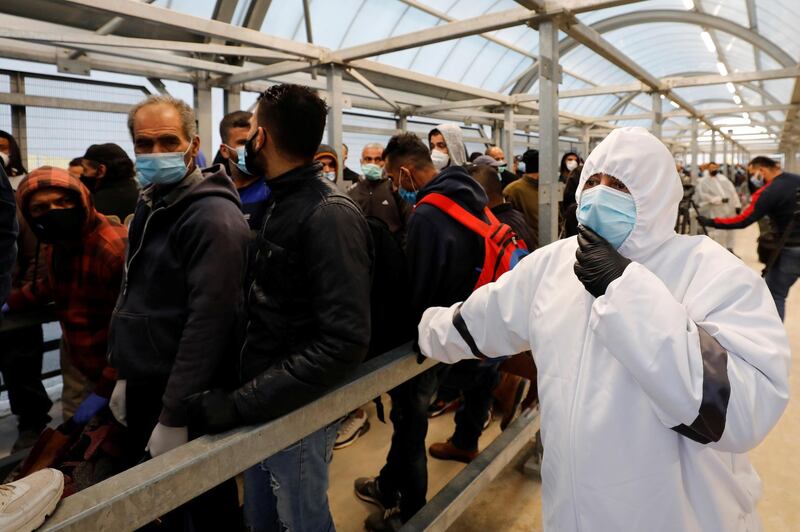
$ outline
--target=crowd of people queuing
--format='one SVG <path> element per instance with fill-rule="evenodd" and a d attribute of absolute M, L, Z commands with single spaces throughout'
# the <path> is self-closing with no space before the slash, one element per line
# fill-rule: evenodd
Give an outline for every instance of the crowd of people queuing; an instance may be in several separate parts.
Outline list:
<path fill-rule="evenodd" d="M 169 95 L 150 96 L 132 109 L 128 121 L 136 161 L 115 144 L 94 144 L 64 169 L 46 166 L 26 172 L 13 136 L 0 132 L 4 176 L 0 233 L 0 299 L 7 317 L 51 303 L 62 328 L 63 417 L 83 426 L 101 417 L 125 427 L 123 468 L 163 454 L 198 436 L 274 419 L 304 406 L 346 380 L 363 361 L 411 340 L 423 355 L 444 361 L 390 391 L 393 434 L 385 465 L 375 476 L 355 479 L 355 495 L 377 507 L 364 524 L 369 531 L 397 530 L 427 503 L 427 456 L 470 463 L 479 455 L 479 439 L 494 414 L 505 429 L 520 410 L 542 403 L 544 525 L 555 530 L 580 529 L 586 522 L 600 528 L 729 529 L 754 522 L 758 481 L 744 454 L 764 438 L 787 403 L 788 344 L 781 322 L 786 294 L 800 273 L 800 226 L 794 227 L 794 193 L 800 181 L 766 157 L 756 157 L 747 169 L 756 188 L 746 208 L 735 186 L 711 163 L 693 189 L 699 222 L 714 240 L 674 234 L 681 182 L 670 152 L 640 127 L 616 130 L 584 160 L 574 151 L 563 154 L 557 179 L 565 185 L 560 207 L 561 241 L 539 247 L 539 153 L 531 148 L 517 156 L 494 146 L 468 156 L 459 126 L 439 124 L 423 139 L 410 132 L 362 147 L 359 174 L 346 167 L 347 152 L 322 143 L 327 107 L 314 91 L 299 85 L 276 85 L 261 94 L 253 111 L 230 112 L 220 123 L 221 146 L 211 168 L 198 165 L 200 143 L 193 108 Z M 366 408 L 360 408 L 245 471 L 242 512 L 235 481 L 228 481 L 160 519 L 159 529 L 333 531 L 327 498 L 329 465 L 333 450 L 354 444 L 370 427 Z M 15 449 L 31 447 L 49 422 L 52 403 L 41 383 L 42 329 L 32 325 L 3 333 L 0 367 L 20 429 Z M 769 217 L 782 244 L 764 282 L 733 255 L 729 231 Z M 489 240 L 475 229 L 510 227 L 510 245 L 528 255 L 496 282 L 483 283 Z M 425 448 L 428 419 L 455 409 L 452 437 Z M 16 481 L 43 488 L 64 480 L 43 471 Z M 349 184 L 345 193 L 335 186 L 340 168 Z M 0 496 L 23 497 L 25 489 L 0 492 Z"/>

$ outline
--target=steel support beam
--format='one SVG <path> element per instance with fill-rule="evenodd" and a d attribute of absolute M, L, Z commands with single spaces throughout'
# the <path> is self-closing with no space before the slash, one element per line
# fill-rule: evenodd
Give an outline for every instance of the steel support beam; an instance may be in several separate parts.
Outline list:
<path fill-rule="evenodd" d="M 14 96 L 24 100 L 25 94 L 25 79 L 24 74 L 20 72 L 16 72 L 9 76 L 10 86 L 11 93 L 7 95 L 0 93 L 0 102 L 5 103 L 11 103 L 11 124 L 12 134 L 15 138 L 19 146 L 22 165 L 29 170 L 28 157 L 27 122 L 26 105 L 24 102 L 15 103 L 2 101 L 2 96 Z"/>
<path fill-rule="evenodd" d="M 224 94 L 223 111 L 225 115 L 236 111 L 241 110 L 241 91 L 239 87 L 229 87 L 224 90 Z"/>
<path fill-rule="evenodd" d="M 197 122 L 197 129 L 200 140 L 201 150 L 208 161 L 213 160 L 216 150 L 213 141 L 214 124 L 212 110 L 212 89 L 207 83 L 201 80 L 197 82 L 194 88 L 194 105 Z"/>
<path fill-rule="evenodd" d="M 558 235 L 558 205 L 557 188 L 559 172 L 559 112 L 558 86 L 560 82 L 558 43 L 558 23 L 553 20 L 547 20 L 539 24 L 539 76 L 540 80 L 539 131 L 540 138 L 539 159 L 539 246 L 544 246 L 556 240 Z M 514 156 L 512 151 L 508 156 Z"/>
<path fill-rule="evenodd" d="M 651 96 L 652 98 L 652 106 L 651 129 L 652 134 L 661 140 L 662 137 L 662 123 L 663 119 L 662 108 L 662 94 L 654 91 Z"/>
<path fill-rule="evenodd" d="M 388 104 L 397 111 L 401 111 L 401 107 L 385 93 L 385 92 L 356 70 L 352 68 L 347 68 L 346 72 L 363 86 Z"/>
<path fill-rule="evenodd" d="M 188 31 L 207 37 L 216 37 L 224 40 L 268 48 L 313 59 L 319 59 L 323 53 L 322 49 L 305 43 L 300 43 L 292 40 L 266 35 L 257 30 L 239 27 L 217 21 L 194 16 L 168 9 L 132 2 L 128 0 L 61 0 L 65 3 L 86 7 L 131 19 L 140 20 Z"/>
<path fill-rule="evenodd" d="M 711 133 L 710 161 L 716 161 L 716 131 L 712 130 Z"/>
<path fill-rule="evenodd" d="M 242 84 L 250 81 L 266 79 L 292 73 L 305 71 L 317 66 L 317 62 L 311 62 L 290 60 L 271 64 L 266 66 L 240 71 L 225 78 L 225 83 L 228 85 Z"/>
<path fill-rule="evenodd" d="M 125 114 L 129 111 L 132 105 L 109 102 L 64 98 L 41 96 L 28 95 L 23 93 L 16 92 L 13 79 L 17 76 L 12 76 L 12 93 L 0 93 L 0 104 L 12 105 L 12 127 L 14 109 L 17 108 L 23 111 L 25 107 L 39 107 L 59 109 L 81 110 L 85 111 L 118 113 Z M 21 72 L 19 76 L 21 80 L 23 75 Z M 24 90 L 24 82 L 21 89 Z"/>
<path fill-rule="evenodd" d="M 249 29 L 260 31 L 266 16 L 266 14 L 271 4 L 271 0 L 252 0 L 247 13 L 245 17 L 243 26 Z"/>
<path fill-rule="evenodd" d="M 680 23 L 691 24 L 714 29 L 734 36 L 750 44 L 771 56 L 784 67 L 792 67 L 797 64 L 788 53 L 776 44 L 761 35 L 722 17 L 681 10 L 637 10 L 631 12 L 607 18 L 592 24 L 591 28 L 601 34 L 634 25 L 654 23 Z M 530 69 L 527 75 L 521 76 L 513 88 L 512 93 L 527 93 L 536 81 L 537 75 L 535 69 Z M 578 40 L 570 36 L 559 42 L 560 55 L 565 55 L 580 44 Z M 520 4 L 525 5 L 525 0 L 516 0 Z"/>
<path fill-rule="evenodd" d="M 168 51 L 214 55 L 235 56 L 270 59 L 297 59 L 297 56 L 252 46 L 234 46 L 216 43 L 203 43 L 153 39 L 136 38 L 81 32 L 74 30 L 62 33 L 44 30 L 22 30 L 10 28 L 0 28 L 0 37 L 35 42 L 49 43 L 55 45 L 87 45 L 136 49 Z"/>
<path fill-rule="evenodd" d="M 342 118 L 343 104 L 342 71 L 342 67 L 335 65 L 329 65 L 327 73 L 328 110 L 327 125 L 327 137 L 328 143 L 335 151 L 341 161 L 341 156 L 343 140 L 343 122 Z M 342 178 L 343 165 L 339 164 L 337 168 L 336 184 L 342 189 L 344 185 Z"/>
<path fill-rule="evenodd" d="M 506 106 L 504 110 L 504 115 L 503 126 L 501 130 L 501 139 L 500 146 L 506 156 L 507 160 L 512 160 L 514 155 L 514 135 L 516 128 L 514 117 L 515 114 L 512 106 Z"/>
<path fill-rule="evenodd" d="M 698 119 L 692 116 L 691 121 L 691 141 L 692 163 L 690 176 L 692 184 L 695 184 L 699 175 L 699 160 L 698 137 Z"/>

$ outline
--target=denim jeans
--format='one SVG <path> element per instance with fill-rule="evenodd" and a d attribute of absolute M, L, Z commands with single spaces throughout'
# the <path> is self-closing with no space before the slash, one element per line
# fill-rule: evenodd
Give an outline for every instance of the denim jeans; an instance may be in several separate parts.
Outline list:
<path fill-rule="evenodd" d="M 244 506 L 247 529 L 254 532 L 334 532 L 335 528 L 329 507 L 327 495 L 328 483 L 328 468 L 331 461 L 335 439 L 340 422 L 337 421 L 310 435 L 245 471 Z"/>
<path fill-rule="evenodd" d="M 779 257 L 765 278 L 766 283 L 772 295 L 779 314 L 782 320 L 785 318 L 785 301 L 791 287 L 800 276 L 800 248 L 796 247 L 787 247 L 782 250 Z"/>

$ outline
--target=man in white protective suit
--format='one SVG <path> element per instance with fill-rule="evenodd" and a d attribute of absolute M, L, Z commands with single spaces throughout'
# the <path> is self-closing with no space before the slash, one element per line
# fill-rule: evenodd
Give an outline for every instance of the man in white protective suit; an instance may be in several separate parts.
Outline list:
<path fill-rule="evenodd" d="M 581 234 L 538 249 L 496 282 L 476 290 L 466 301 L 447 308 L 428 308 L 419 325 L 419 345 L 424 355 L 449 363 L 472 357 L 497 357 L 532 350 L 537 368 L 544 453 L 542 468 L 542 506 L 546 531 L 740 531 L 761 529 L 755 506 L 762 492 L 760 480 L 746 456 L 775 425 L 787 404 L 790 351 L 786 334 L 764 281 L 732 254 L 705 236 L 676 235 L 674 228 L 682 187 L 668 148 L 643 128 L 621 128 L 614 131 L 588 156 L 576 194 Z"/>
<path fill-rule="evenodd" d="M 727 218 L 735 216 L 741 208 L 741 202 L 733 183 L 723 174 L 719 172 L 719 166 L 713 162 L 708 165 L 707 171 L 697 182 L 693 198 L 700 215 L 710 218 Z M 711 227 L 707 228 L 708 236 L 733 253 L 734 231 L 718 230 Z"/>

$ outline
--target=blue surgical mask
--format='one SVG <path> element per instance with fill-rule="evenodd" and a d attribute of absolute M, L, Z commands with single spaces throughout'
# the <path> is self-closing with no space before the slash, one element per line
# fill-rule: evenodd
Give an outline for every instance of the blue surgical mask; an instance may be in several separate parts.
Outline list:
<path fill-rule="evenodd" d="M 518 173 L 520 174 L 524 174 L 526 171 L 526 166 L 524 162 L 523 161 L 519 161 L 518 164 Z"/>
<path fill-rule="evenodd" d="M 150 154 L 136 154 L 136 178 L 143 188 L 150 185 L 164 185 L 176 183 L 183 179 L 187 173 L 188 169 L 184 158 L 191 148 L 191 143 L 185 152 L 158 153 Z"/>
<path fill-rule="evenodd" d="M 498 167 L 498 171 L 501 173 L 505 172 L 507 168 L 507 165 L 505 164 L 503 164 Z"/>
<path fill-rule="evenodd" d="M 593 230 L 609 242 L 615 249 L 619 248 L 628 237 L 634 228 L 636 220 L 636 207 L 632 195 L 602 185 L 598 185 L 582 193 L 577 214 L 579 223 Z"/>
<path fill-rule="evenodd" d="M 327 179 L 332 182 L 335 182 L 336 180 L 336 172 L 323 172 L 323 176 Z"/>
<path fill-rule="evenodd" d="M 406 202 L 411 205 L 415 205 L 416 203 L 417 191 L 409 191 L 401 187 L 400 187 L 398 191 L 401 198 Z"/>
<path fill-rule="evenodd" d="M 243 173 L 247 175 L 252 175 L 248 170 L 246 165 L 245 152 L 245 146 L 239 146 L 236 150 L 238 159 L 236 164 L 238 169 Z"/>
<path fill-rule="evenodd" d="M 364 164 L 361 168 L 363 174 L 367 180 L 374 181 L 379 181 L 382 177 L 382 170 L 380 166 L 373 164 Z"/>
<path fill-rule="evenodd" d="M 756 187 L 759 188 L 763 187 L 765 182 L 763 177 L 760 172 L 755 172 L 750 179 L 751 183 Z"/>

